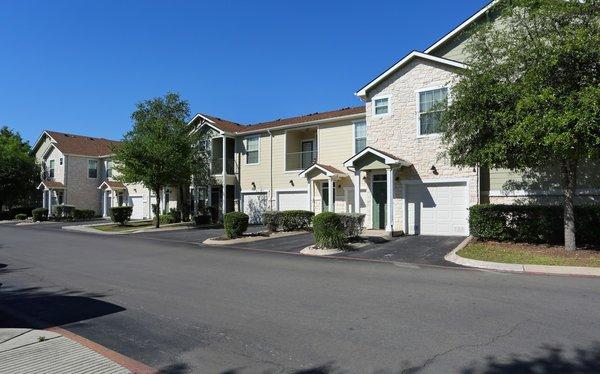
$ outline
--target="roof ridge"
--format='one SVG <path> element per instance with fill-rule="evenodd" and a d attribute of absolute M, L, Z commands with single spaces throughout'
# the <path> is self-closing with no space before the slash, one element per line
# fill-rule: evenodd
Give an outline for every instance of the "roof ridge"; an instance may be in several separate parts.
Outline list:
<path fill-rule="evenodd" d="M 63 132 L 52 130 L 43 130 L 48 133 L 53 133 L 67 136 L 68 137 L 78 137 L 92 139 L 103 140 L 113 142 L 121 142 L 120 140 L 116 140 L 100 137 L 86 135 L 70 133 Z"/>
<path fill-rule="evenodd" d="M 273 123 L 277 122 L 290 120 L 298 118 L 315 116 L 318 115 L 327 114 L 347 110 L 352 110 L 362 108 L 364 108 L 364 104 L 359 106 L 349 106 L 332 110 L 328 110 L 319 112 L 315 112 L 287 117 L 280 118 L 273 120 L 260 122 L 247 125 L 249 127 L 261 125 L 269 123 Z"/>

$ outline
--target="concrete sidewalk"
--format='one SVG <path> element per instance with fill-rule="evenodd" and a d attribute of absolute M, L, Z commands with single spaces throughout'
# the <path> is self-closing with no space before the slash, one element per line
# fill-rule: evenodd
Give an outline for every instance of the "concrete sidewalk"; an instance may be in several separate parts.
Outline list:
<path fill-rule="evenodd" d="M 13 329 L 0 329 L 0 373 L 78 373 L 82 372 L 114 374 L 112 373 L 132 373 L 128 370 L 98 353 L 82 345 L 55 332 L 44 330 L 38 330 L 19 328 Z"/>

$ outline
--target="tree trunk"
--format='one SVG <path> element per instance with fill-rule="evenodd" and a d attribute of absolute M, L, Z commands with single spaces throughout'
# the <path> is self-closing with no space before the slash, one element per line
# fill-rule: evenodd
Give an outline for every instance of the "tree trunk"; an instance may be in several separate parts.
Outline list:
<path fill-rule="evenodd" d="M 156 207 L 152 210 L 154 210 L 155 218 L 155 227 L 158 228 L 160 227 L 160 201 L 161 203 L 160 196 L 160 188 L 158 188 L 155 190 L 156 198 Z"/>
<path fill-rule="evenodd" d="M 563 162 L 562 172 L 564 181 L 564 230 L 565 250 L 570 251 L 576 251 L 576 243 L 575 214 L 574 200 L 575 196 L 577 172 L 577 162 L 572 160 L 567 160 Z"/>

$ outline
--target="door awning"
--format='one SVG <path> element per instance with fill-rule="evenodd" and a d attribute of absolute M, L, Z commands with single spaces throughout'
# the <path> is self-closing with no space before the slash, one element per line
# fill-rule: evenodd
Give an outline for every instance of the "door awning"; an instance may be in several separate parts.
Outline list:
<path fill-rule="evenodd" d="M 326 165 L 315 163 L 303 171 L 298 175 L 301 177 L 307 177 L 310 173 L 314 171 L 318 171 L 324 174 L 328 177 L 332 178 L 336 178 L 345 177 L 346 175 L 345 173 L 329 165 Z"/>
<path fill-rule="evenodd" d="M 379 160 L 388 167 L 403 166 L 407 167 L 413 164 L 400 158 L 394 155 L 387 152 L 383 151 L 370 147 L 366 147 L 366 148 L 356 154 L 343 163 L 346 168 L 355 167 L 358 162 L 363 159 L 370 157 L 374 157 Z"/>

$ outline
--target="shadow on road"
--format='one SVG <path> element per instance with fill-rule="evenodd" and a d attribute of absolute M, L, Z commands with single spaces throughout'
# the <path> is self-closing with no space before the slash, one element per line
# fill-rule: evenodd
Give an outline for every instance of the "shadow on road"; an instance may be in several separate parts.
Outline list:
<path fill-rule="evenodd" d="M 123 311 L 126 310 L 118 305 L 99 300 L 106 295 L 94 294 L 68 290 L 53 292 L 45 291 L 38 287 L 28 288 L 10 288 L 0 287 L 0 310 L 2 314 L 0 320 L 0 328 L 15 328 L 19 327 L 40 329 L 68 324 L 91 319 Z"/>

